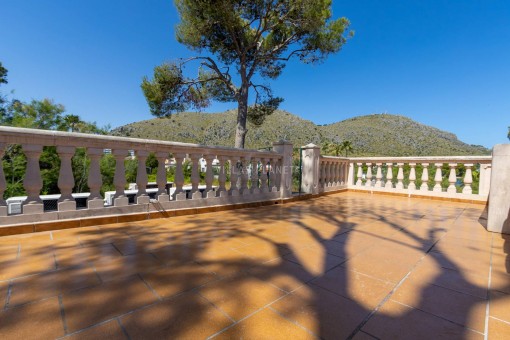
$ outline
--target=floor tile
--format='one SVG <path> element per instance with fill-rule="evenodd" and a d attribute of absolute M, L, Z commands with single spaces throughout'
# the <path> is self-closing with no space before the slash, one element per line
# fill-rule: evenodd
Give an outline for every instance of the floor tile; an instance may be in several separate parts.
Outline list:
<path fill-rule="evenodd" d="M 66 340 L 94 340 L 98 339 L 119 340 L 126 340 L 128 339 L 122 330 L 117 320 L 114 320 L 95 326 L 71 335 L 64 338 Z"/>
<path fill-rule="evenodd" d="M 489 319 L 488 332 L 488 339 L 502 340 L 510 338 L 510 323 L 507 323 L 490 317 Z"/>
<path fill-rule="evenodd" d="M 490 300 L 489 315 L 503 321 L 510 323 L 510 294 L 507 294 L 496 291 L 491 291 L 490 296 Z"/>
<path fill-rule="evenodd" d="M 175 299 L 167 300 L 146 308 L 140 310 L 121 318 L 121 322 L 131 339 L 205 339 L 233 323 L 227 316 L 216 308 L 205 299 L 194 293 L 188 293 Z"/>

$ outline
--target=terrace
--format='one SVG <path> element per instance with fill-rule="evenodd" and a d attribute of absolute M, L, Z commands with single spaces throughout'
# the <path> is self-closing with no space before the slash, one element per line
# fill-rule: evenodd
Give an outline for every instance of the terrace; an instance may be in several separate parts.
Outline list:
<path fill-rule="evenodd" d="M 240 150 L 154 141 L 6 128 L 0 128 L 1 143 L 20 143 L 27 157 L 26 191 L 28 196 L 19 215 L 9 215 L 5 203 L 2 208 L 0 248 L 0 295 L 5 303 L 0 315 L 0 338 L 24 338 L 255 338 L 323 338 L 327 339 L 402 338 L 508 338 L 510 334 L 510 236 L 491 231 L 491 208 L 500 202 L 492 199 L 494 179 L 501 169 L 497 157 L 374 158 L 354 159 L 321 156 L 318 148 L 312 145 L 303 148 L 303 196 L 293 196 L 291 172 L 270 170 L 269 175 L 247 169 L 289 167 L 292 162 L 292 144 L 276 142 L 273 151 Z M 39 195 L 41 185 L 38 158 L 43 146 L 56 146 L 61 158 L 59 185 L 61 193 L 57 211 L 44 213 Z M 91 159 L 87 207 L 78 209 L 71 195 L 73 181 L 70 160 L 76 147 L 85 147 Z M 113 206 L 106 206 L 99 195 L 100 179 L 97 160 L 106 144 L 117 157 L 115 182 L 117 191 Z M 178 168 L 187 154 L 192 161 L 191 198 L 180 191 L 184 184 L 181 168 L 176 171 L 175 196 L 165 194 L 164 159 L 172 152 Z M 125 196 L 124 157 L 132 149 L 139 159 L 137 201 L 130 205 Z M 158 197 L 150 201 L 145 192 L 147 178 L 143 161 L 149 150 L 156 152 L 162 169 L 158 174 Z M 220 171 L 218 190 L 212 190 L 212 167 L 206 167 L 204 194 L 199 192 L 199 157 L 204 157 L 208 164 L 218 158 L 221 168 L 230 168 L 229 179 Z M 479 186 L 472 188 L 474 168 L 479 172 Z M 465 170 L 458 186 L 457 165 L 462 164 Z M 0 172 L 0 190 L 6 187 Z M 491 205 L 486 206 L 490 186 Z"/>

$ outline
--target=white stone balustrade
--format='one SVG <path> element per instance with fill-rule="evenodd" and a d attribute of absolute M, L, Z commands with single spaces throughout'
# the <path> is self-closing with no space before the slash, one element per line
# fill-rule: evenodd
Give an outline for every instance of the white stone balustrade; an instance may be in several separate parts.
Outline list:
<path fill-rule="evenodd" d="M 348 183 L 348 187 L 360 190 L 388 192 L 392 192 L 417 196 L 432 196 L 450 198 L 460 198 L 481 201 L 486 201 L 488 196 L 488 181 L 490 181 L 492 156 L 443 156 L 439 157 L 393 157 L 349 158 L 350 165 L 357 167 L 356 176 Z M 479 173 L 479 191 L 475 194 L 472 187 L 473 182 L 473 169 Z M 372 187 L 372 167 L 374 163 L 376 167 L 375 183 Z M 460 165 L 464 168 L 464 176 L 457 176 Z M 433 186 L 429 188 L 429 181 L 434 182 Z M 433 178 L 428 177 L 431 172 L 435 174 Z M 365 178 L 367 183 L 362 184 Z M 362 170 L 366 167 L 366 173 Z M 443 171 L 448 168 L 447 172 Z M 396 170 L 396 178 L 394 172 Z"/>
<path fill-rule="evenodd" d="M 10 144 L 20 144 L 27 159 L 27 167 L 23 183 L 27 196 L 22 204 L 22 214 L 9 215 L 6 202 L 3 198 L 7 185 L 2 165 L 0 168 L 0 225 L 80 218 L 131 213 L 142 213 L 196 207 L 202 207 L 286 198 L 292 195 L 291 185 L 292 145 L 287 142 L 281 141 L 273 144 L 273 151 L 263 151 L 216 147 L 207 147 L 195 144 L 180 143 L 141 139 L 6 127 L 0 127 L 0 158 Z M 39 159 L 44 146 L 55 146 L 61 161 L 58 183 L 60 194 L 57 210 L 45 212 L 40 195 L 43 184 L 39 163 Z M 72 191 L 75 185 L 71 160 L 77 148 L 86 148 L 86 154 L 90 161 L 87 183 L 90 191 L 85 208 L 77 208 Z M 100 163 L 106 149 L 110 149 L 115 160 L 114 179 L 115 193 L 112 206 L 107 206 L 101 194 L 102 178 Z M 129 154 L 135 155 L 137 163 L 136 187 L 138 191 L 132 204 L 126 192 L 126 171 L 124 163 Z M 158 189 L 147 189 L 148 179 L 145 163 L 150 153 L 154 153 L 158 163 L 156 179 Z M 167 180 L 166 162 L 171 158 L 175 159 L 175 175 L 171 197 L 166 190 Z M 183 161 L 190 159 L 191 168 L 191 191 L 185 184 Z M 201 182 L 200 169 L 202 157 L 205 161 L 205 187 Z M 226 172 L 226 164 L 230 164 L 230 176 Z M 230 190 L 226 190 L 230 179 Z M 268 164 L 269 176 L 265 171 Z"/>
<path fill-rule="evenodd" d="M 339 190 L 347 187 L 347 179 L 348 173 L 345 169 L 349 166 L 349 160 L 346 158 L 327 156 L 321 156 L 319 160 L 319 171 L 321 175 L 323 180 L 318 183 L 319 185 L 318 192 L 323 192 Z"/>

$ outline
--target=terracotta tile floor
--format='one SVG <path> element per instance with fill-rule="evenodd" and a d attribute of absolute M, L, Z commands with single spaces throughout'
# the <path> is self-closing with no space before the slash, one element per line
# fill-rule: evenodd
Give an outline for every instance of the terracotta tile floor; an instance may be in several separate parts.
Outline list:
<path fill-rule="evenodd" d="M 484 228 L 483 206 L 476 205 L 353 193 L 342 193 L 312 200 L 266 207 L 76 229 L 0 238 L 0 339 L 62 338 L 85 339 L 203 339 L 207 338 L 234 339 L 396 339 L 464 339 L 469 338 L 510 339 L 510 236 L 489 233 Z"/>

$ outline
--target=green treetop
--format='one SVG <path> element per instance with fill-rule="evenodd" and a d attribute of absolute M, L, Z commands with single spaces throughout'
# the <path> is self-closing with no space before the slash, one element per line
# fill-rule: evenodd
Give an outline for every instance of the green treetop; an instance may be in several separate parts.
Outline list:
<path fill-rule="evenodd" d="M 250 1 L 230 0 L 206 1 L 184 0 L 174 0 L 181 20 L 176 29 L 177 41 L 201 55 L 155 67 L 153 79 L 144 78 L 141 86 L 153 115 L 160 117 L 168 116 L 172 113 L 190 108 L 200 109 L 208 106 L 212 100 L 224 102 L 237 102 L 238 109 L 235 142 L 235 147 L 243 149 L 247 130 L 246 125 L 247 119 L 255 124 L 261 124 L 266 116 L 272 113 L 281 103 L 282 99 L 274 96 L 270 86 L 262 81 L 278 78 L 289 60 L 296 58 L 305 63 L 317 63 L 325 59 L 328 55 L 339 51 L 352 31 L 348 31 L 350 22 L 346 18 L 332 19 L 331 0 L 254 0 Z M 190 62 L 198 62 L 198 75 L 192 79 L 184 75 L 183 68 Z M 249 102 L 250 95 L 255 97 Z"/>

